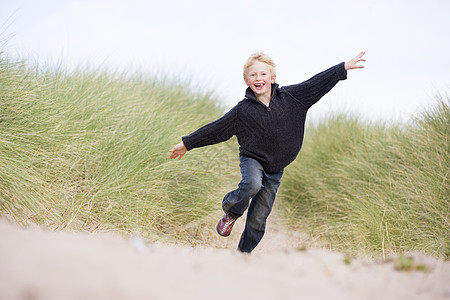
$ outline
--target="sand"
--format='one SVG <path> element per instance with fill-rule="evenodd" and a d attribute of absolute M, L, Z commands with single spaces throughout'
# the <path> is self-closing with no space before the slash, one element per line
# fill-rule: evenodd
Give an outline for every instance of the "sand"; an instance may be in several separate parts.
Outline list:
<path fill-rule="evenodd" d="M 450 263 L 420 254 L 413 254 L 415 263 L 427 265 L 428 271 L 400 271 L 395 269 L 395 259 L 383 262 L 369 259 L 352 259 L 347 264 L 344 254 L 318 249 L 295 250 L 302 236 L 289 236 L 278 230 L 268 230 L 267 235 L 252 255 L 243 255 L 234 250 L 239 232 L 229 239 L 217 238 L 217 245 L 202 247 L 179 246 L 150 243 L 139 237 L 129 239 L 109 233 L 89 233 L 53 232 L 37 227 L 20 228 L 0 218 L 0 299 L 50 300 L 79 299 L 201 299 L 385 299 L 450 299 Z"/>

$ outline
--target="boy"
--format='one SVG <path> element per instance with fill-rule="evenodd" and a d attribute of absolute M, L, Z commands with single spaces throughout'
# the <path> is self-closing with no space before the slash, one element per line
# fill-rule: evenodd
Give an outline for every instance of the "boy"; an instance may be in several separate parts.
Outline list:
<path fill-rule="evenodd" d="M 271 211 L 284 169 L 297 157 L 302 145 L 307 110 L 336 85 L 338 81 L 347 79 L 347 70 L 365 67 L 356 63 L 366 61 L 362 58 L 365 52 L 361 52 L 354 58 L 345 63 L 343 62 L 316 75 L 310 79 L 300 84 L 280 87 L 275 82 L 276 76 L 275 65 L 272 59 L 264 53 L 253 53 L 244 65 L 244 80 L 248 87 L 246 91 L 245 98 L 219 119 L 202 127 L 190 135 L 182 137 L 182 142 L 172 147 L 170 158 L 181 158 L 189 150 L 225 141 L 236 134 L 239 145 L 240 168 L 242 177 L 237 189 L 226 194 L 222 202 L 222 207 L 225 213 L 216 227 L 218 233 L 225 237 L 229 235 L 235 222 L 248 208 L 246 224 L 237 248 L 242 252 L 250 253 L 258 244 L 264 235 L 267 217 Z"/>

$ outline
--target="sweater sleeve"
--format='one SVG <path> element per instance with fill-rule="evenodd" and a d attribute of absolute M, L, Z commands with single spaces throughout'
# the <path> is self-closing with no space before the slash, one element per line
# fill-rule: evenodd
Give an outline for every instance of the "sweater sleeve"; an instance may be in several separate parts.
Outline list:
<path fill-rule="evenodd" d="M 306 108 L 310 107 L 318 101 L 327 93 L 341 80 L 345 80 L 347 77 L 347 72 L 345 69 L 345 63 L 343 62 L 339 64 L 319 73 L 308 80 L 301 83 L 284 87 L 284 89 Z"/>
<path fill-rule="evenodd" d="M 205 146 L 219 143 L 225 141 L 229 139 L 236 134 L 237 106 L 236 106 L 220 118 L 212 122 L 205 125 L 194 132 L 187 136 L 183 136 L 182 140 L 187 149 L 188 150 Z"/>

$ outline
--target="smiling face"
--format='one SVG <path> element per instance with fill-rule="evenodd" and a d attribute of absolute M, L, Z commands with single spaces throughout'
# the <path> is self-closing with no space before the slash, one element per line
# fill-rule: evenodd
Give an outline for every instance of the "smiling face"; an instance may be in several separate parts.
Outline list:
<path fill-rule="evenodd" d="M 271 88 L 271 84 L 275 83 L 275 75 L 272 75 L 271 71 L 271 67 L 266 63 L 259 61 L 255 61 L 252 65 L 247 68 L 244 79 L 246 84 L 248 85 L 255 94 L 257 98 L 263 97 L 270 100 Z"/>

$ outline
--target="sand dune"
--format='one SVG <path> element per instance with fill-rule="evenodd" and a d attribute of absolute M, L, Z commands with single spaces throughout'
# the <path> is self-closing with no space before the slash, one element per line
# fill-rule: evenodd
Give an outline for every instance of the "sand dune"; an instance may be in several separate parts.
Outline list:
<path fill-rule="evenodd" d="M 0 221 L 0 300 L 17 299 L 97 299 L 281 299 L 450 299 L 450 263 L 418 254 L 414 254 L 415 262 L 427 265 L 428 271 L 399 271 L 394 268 L 394 262 L 380 262 L 363 259 L 353 259 L 349 265 L 345 263 L 343 254 L 317 249 L 308 249 L 304 251 L 289 250 L 287 245 L 272 245 L 269 252 L 257 251 L 250 256 L 240 254 L 233 250 L 235 245 L 227 249 L 199 247 L 194 248 L 149 243 L 139 238 L 129 239 L 106 233 L 97 234 L 58 232 L 51 232 L 37 228 L 18 228 L 5 221 Z M 265 245 L 261 244 L 259 248 L 264 249 Z M 281 239 L 276 243 L 285 243 Z"/>

